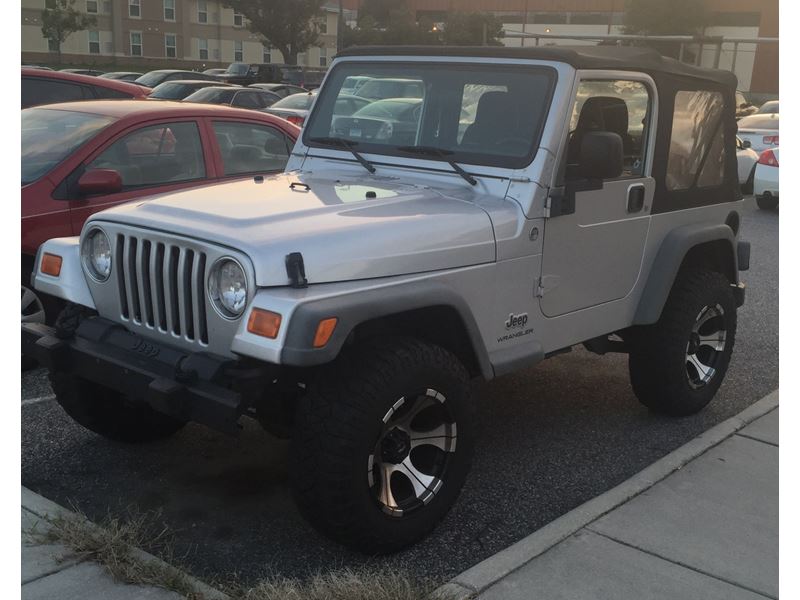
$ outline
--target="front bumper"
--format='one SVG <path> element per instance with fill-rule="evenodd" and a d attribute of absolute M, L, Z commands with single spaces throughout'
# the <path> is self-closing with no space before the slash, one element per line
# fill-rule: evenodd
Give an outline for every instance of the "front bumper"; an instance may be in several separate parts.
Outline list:
<path fill-rule="evenodd" d="M 274 377 L 269 364 L 248 368 L 237 361 L 203 353 L 190 353 L 153 342 L 126 330 L 120 325 L 99 317 L 93 317 L 82 321 L 71 339 L 58 339 L 54 329 L 42 324 L 22 323 L 22 352 L 52 370 L 66 372 L 118 391 L 134 401 L 144 402 L 156 410 L 180 419 L 198 422 L 229 434 L 239 433 L 239 417 L 252 406 L 257 395 L 265 389 L 263 385 Z"/>

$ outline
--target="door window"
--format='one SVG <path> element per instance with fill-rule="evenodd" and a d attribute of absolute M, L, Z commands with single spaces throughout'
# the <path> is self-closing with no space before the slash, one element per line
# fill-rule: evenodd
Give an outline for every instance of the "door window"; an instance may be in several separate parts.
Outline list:
<path fill-rule="evenodd" d="M 245 108 L 253 109 L 262 108 L 255 93 L 245 92 L 240 92 L 234 96 L 232 104 L 234 106 Z"/>
<path fill-rule="evenodd" d="M 124 188 L 159 185 L 205 178 L 206 174 L 200 137 L 197 125 L 193 122 L 179 122 L 145 127 L 128 134 L 115 142 L 89 164 L 86 169 L 114 169 L 120 173 Z"/>
<path fill-rule="evenodd" d="M 218 121 L 213 123 L 214 130 L 221 154 L 225 176 L 232 175 L 257 172 L 282 171 L 288 161 L 290 149 L 290 144 L 283 133 L 276 128 L 258 124 Z"/>
<path fill-rule="evenodd" d="M 582 139 L 587 133 L 599 131 L 616 133 L 621 137 L 623 149 L 623 169 L 622 178 L 642 177 L 644 173 L 644 165 L 650 118 L 650 101 L 648 87 L 642 82 L 626 80 L 589 80 L 580 82 L 570 123 L 569 141 L 567 150 L 568 176 L 570 172 L 570 167 L 578 164 Z"/>
<path fill-rule="evenodd" d="M 22 78 L 22 108 L 42 104 L 49 104 L 53 103 L 75 101 L 93 97 L 92 93 L 89 89 L 82 86 L 71 83 L 37 78 Z"/>

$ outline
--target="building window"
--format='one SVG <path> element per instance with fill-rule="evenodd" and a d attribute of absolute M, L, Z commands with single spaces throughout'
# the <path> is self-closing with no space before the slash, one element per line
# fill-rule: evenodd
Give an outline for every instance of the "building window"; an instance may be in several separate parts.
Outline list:
<path fill-rule="evenodd" d="M 130 52 L 131 56 L 142 56 L 142 33 L 138 32 L 130 31 Z"/>
<path fill-rule="evenodd" d="M 272 62 L 271 47 L 267 46 L 268 45 L 263 45 L 263 47 L 262 62 L 268 64 Z"/>
<path fill-rule="evenodd" d="M 52 39 L 48 39 L 48 51 L 53 52 L 58 52 L 59 50 L 59 44 L 57 40 Z"/>
<path fill-rule="evenodd" d="M 98 1 L 96 0 L 86 0 L 86 12 L 92 14 L 97 14 L 98 12 Z"/>
<path fill-rule="evenodd" d="M 164 0 L 163 6 L 164 14 L 164 20 L 169 21 L 175 21 L 176 17 L 175 12 L 175 0 Z"/>
<path fill-rule="evenodd" d="M 141 18 L 141 0 L 128 0 L 129 8 L 129 16 L 133 18 Z"/>
<path fill-rule="evenodd" d="M 177 54 L 176 49 L 176 34 L 165 34 L 165 56 L 169 58 L 176 58 Z"/>
<path fill-rule="evenodd" d="M 208 60 L 208 40 L 200 39 L 198 42 L 198 55 L 201 60 Z"/>
<path fill-rule="evenodd" d="M 243 27 L 244 25 L 244 16 L 243 14 L 234 12 L 233 21 L 234 27 Z"/>
<path fill-rule="evenodd" d="M 99 31 L 88 31 L 88 48 L 90 54 L 100 54 L 100 46 Z"/>
<path fill-rule="evenodd" d="M 297 56 L 297 64 L 300 65 L 306 65 L 306 53 L 299 53 Z"/>
<path fill-rule="evenodd" d="M 56 9 L 56 0 L 45 0 L 45 8 L 48 9 Z"/>
<path fill-rule="evenodd" d="M 207 0 L 198 0 L 198 22 L 203 24 L 208 23 L 208 17 Z"/>
<path fill-rule="evenodd" d="M 328 33 L 327 21 L 327 17 L 322 18 L 318 23 L 319 33 L 324 35 Z"/>
<path fill-rule="evenodd" d="M 319 50 L 319 66 L 322 67 L 326 67 L 328 63 L 327 48 L 325 47 L 320 47 Z"/>
<path fill-rule="evenodd" d="M 243 41 L 234 41 L 234 62 L 243 62 Z"/>

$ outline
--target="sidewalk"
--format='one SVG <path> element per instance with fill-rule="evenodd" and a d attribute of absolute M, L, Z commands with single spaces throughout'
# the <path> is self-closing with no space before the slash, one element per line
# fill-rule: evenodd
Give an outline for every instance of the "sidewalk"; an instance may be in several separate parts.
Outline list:
<path fill-rule="evenodd" d="M 670 600 L 696 598 L 706 600 L 753 600 L 778 597 L 778 394 L 777 390 L 734 418 L 715 427 L 611 491 L 579 507 L 507 549 L 459 575 L 443 588 L 455 593 L 457 597 L 485 600 L 567 600 Z"/>
<path fill-rule="evenodd" d="M 158 587 L 129 585 L 115 581 L 103 567 L 91 561 L 84 561 L 72 554 L 68 548 L 58 544 L 39 544 L 26 534 L 31 531 L 44 532 L 48 527 L 46 518 L 69 511 L 24 487 L 22 491 L 22 591 L 21 596 L 23 600 L 144 600 L 180 600 L 185 596 Z M 222 594 L 195 580 L 193 581 L 199 596 L 210 600 L 226 597 Z M 159 560 L 138 550 L 146 560 L 155 561 Z"/>

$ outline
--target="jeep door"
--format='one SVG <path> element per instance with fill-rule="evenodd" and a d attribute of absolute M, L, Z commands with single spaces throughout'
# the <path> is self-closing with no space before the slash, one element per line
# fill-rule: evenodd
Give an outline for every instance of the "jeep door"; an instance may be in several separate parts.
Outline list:
<path fill-rule="evenodd" d="M 651 170 L 656 104 L 655 84 L 647 75 L 617 72 L 580 71 L 574 88 L 573 109 L 563 143 L 554 189 L 563 188 L 564 194 L 560 212 L 557 201 L 551 200 L 551 217 L 546 220 L 539 294 L 542 312 L 550 318 L 620 299 L 629 294 L 638 279 L 650 221 L 650 212 L 655 186 Z M 622 172 L 603 179 L 585 178 L 582 174 L 590 170 L 581 165 L 582 143 L 586 136 L 596 132 L 609 132 L 621 137 L 623 155 Z"/>

